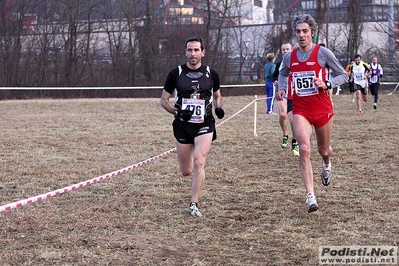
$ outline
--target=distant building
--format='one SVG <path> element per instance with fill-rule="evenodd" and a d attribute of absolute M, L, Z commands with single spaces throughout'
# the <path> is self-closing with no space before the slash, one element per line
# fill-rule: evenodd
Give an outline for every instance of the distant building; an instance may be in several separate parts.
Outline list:
<path fill-rule="evenodd" d="M 317 18 L 317 0 L 288 0 L 282 1 L 274 0 L 275 9 L 273 10 L 276 23 L 284 23 L 292 18 L 293 15 L 299 13 L 308 13 Z M 361 7 L 363 11 L 362 21 L 365 22 L 387 21 L 388 0 L 363 0 Z M 348 10 L 349 0 L 328 0 L 328 17 L 330 23 L 340 23 L 348 21 Z M 394 5 L 399 5 L 399 0 L 392 0 Z M 394 17 L 398 19 L 398 9 L 396 8 Z"/>

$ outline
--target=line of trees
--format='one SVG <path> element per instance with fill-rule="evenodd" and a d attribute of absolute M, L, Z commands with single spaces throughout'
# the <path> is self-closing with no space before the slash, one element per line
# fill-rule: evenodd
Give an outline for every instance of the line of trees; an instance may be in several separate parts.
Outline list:
<path fill-rule="evenodd" d="M 213 12 L 210 0 L 192 9 L 203 17 L 205 24 L 189 24 L 179 23 L 179 17 L 186 14 L 175 14 L 176 24 L 165 24 L 165 7 L 159 8 L 162 1 L 152 0 L 33 0 L 29 1 L 9 0 L 0 0 L 0 86 L 5 87 L 31 86 L 36 87 L 117 86 L 155 86 L 162 85 L 168 70 L 184 62 L 184 42 L 186 38 L 195 35 L 202 36 L 206 41 L 207 56 L 203 60 L 219 71 L 223 83 L 245 83 L 249 81 L 252 66 L 256 61 L 258 74 L 261 75 L 267 52 L 279 53 L 281 45 L 293 38 L 290 21 L 281 21 L 271 25 L 244 25 L 244 19 L 250 17 L 251 10 L 241 9 L 246 0 L 219 0 L 212 2 L 219 7 L 219 12 Z M 348 14 L 358 14 L 349 17 L 346 23 L 347 43 L 331 43 L 332 49 L 346 50 L 348 56 L 356 53 L 362 40 L 361 0 L 349 0 Z M 318 5 L 316 17 L 320 27 L 320 36 L 329 37 L 328 26 L 328 0 L 317 0 Z M 37 19 L 33 25 L 27 20 L 33 16 Z M 232 19 L 237 22 L 233 26 Z"/>

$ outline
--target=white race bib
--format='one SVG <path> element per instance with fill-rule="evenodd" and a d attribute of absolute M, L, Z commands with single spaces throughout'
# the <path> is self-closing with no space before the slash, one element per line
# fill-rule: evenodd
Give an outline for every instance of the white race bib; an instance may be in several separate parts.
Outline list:
<path fill-rule="evenodd" d="M 314 85 L 313 81 L 316 76 L 315 71 L 305 71 L 301 72 L 293 72 L 292 75 L 293 82 L 296 94 L 299 96 L 309 96 L 318 94 L 319 92 L 316 86 Z"/>
<path fill-rule="evenodd" d="M 183 110 L 187 110 L 194 111 L 192 116 L 190 120 L 187 122 L 196 123 L 202 123 L 204 122 L 205 112 L 206 112 L 205 107 L 205 100 L 201 99 L 193 99 L 183 98 L 182 101 L 182 108 Z"/>
<path fill-rule="evenodd" d="M 378 76 L 376 75 L 372 75 L 370 78 L 370 82 L 373 83 L 377 83 L 378 79 Z"/>
<path fill-rule="evenodd" d="M 364 73 L 362 72 L 359 73 L 359 72 L 355 73 L 354 74 L 354 80 L 359 82 L 360 81 L 364 80 Z"/>

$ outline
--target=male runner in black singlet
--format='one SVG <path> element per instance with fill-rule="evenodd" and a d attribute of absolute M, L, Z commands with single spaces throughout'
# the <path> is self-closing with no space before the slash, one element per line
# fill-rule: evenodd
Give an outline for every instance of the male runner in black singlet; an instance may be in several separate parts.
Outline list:
<path fill-rule="evenodd" d="M 224 112 L 222 108 L 222 99 L 220 91 L 220 84 L 219 77 L 216 71 L 208 66 L 201 64 L 201 60 L 205 53 L 202 39 L 198 37 L 194 37 L 187 40 L 185 46 L 185 54 L 188 62 L 170 71 L 166 79 L 160 102 L 162 107 L 169 113 L 174 114 L 175 118 L 173 122 L 173 130 L 176 141 L 177 154 L 181 172 L 184 176 L 193 175 L 192 180 L 192 196 L 189 208 L 190 215 L 195 216 L 203 216 L 198 209 L 198 202 L 205 178 L 205 170 L 204 172 L 205 159 L 210 149 L 212 141 L 216 139 L 215 120 L 212 114 L 212 106 L 214 106 L 216 116 L 220 119 L 224 117 Z M 174 96 L 175 101 L 173 104 L 169 99 Z"/>

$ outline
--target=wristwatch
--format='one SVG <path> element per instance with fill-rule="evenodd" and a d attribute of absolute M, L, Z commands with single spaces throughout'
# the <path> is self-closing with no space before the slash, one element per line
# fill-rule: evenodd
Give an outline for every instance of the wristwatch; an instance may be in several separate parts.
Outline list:
<path fill-rule="evenodd" d="M 330 81 L 327 80 L 326 82 L 325 80 L 325 84 L 327 88 L 327 90 L 332 89 L 332 85 L 331 85 Z"/>

